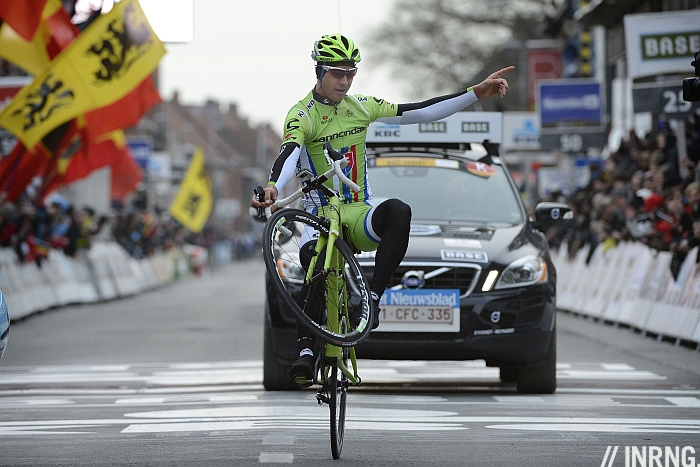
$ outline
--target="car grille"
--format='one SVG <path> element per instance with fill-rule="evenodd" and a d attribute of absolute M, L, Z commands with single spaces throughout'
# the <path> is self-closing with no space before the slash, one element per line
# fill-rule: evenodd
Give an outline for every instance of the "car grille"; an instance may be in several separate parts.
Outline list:
<path fill-rule="evenodd" d="M 447 270 L 431 277 L 425 279 L 425 284 L 420 288 L 431 289 L 459 289 L 461 298 L 468 296 L 474 288 L 478 279 L 481 269 L 478 265 L 450 266 L 445 266 L 445 263 L 425 264 L 411 263 L 413 264 L 401 264 L 392 276 L 389 284 L 387 288 L 390 288 L 401 285 L 401 281 L 405 274 L 410 271 L 423 271 L 424 275 L 430 276 L 430 273 L 443 268 Z M 374 265 L 363 265 L 362 268 L 369 281 L 374 274 Z"/>

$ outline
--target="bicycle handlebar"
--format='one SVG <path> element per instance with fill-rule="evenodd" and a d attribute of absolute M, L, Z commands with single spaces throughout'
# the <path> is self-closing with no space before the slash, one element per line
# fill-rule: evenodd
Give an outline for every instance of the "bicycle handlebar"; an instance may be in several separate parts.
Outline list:
<path fill-rule="evenodd" d="M 337 176 L 341 182 L 348 186 L 353 192 L 357 193 L 360 191 L 360 187 L 347 177 L 341 170 L 348 165 L 348 160 L 330 147 L 328 143 L 324 146 L 324 153 L 331 163 L 331 169 L 309 181 L 307 185 L 301 188 L 286 198 L 279 199 L 273 204 L 279 208 L 289 205 L 309 191 L 322 184 L 333 176 Z M 265 208 L 265 215 L 268 219 L 272 213 L 272 206 Z"/>

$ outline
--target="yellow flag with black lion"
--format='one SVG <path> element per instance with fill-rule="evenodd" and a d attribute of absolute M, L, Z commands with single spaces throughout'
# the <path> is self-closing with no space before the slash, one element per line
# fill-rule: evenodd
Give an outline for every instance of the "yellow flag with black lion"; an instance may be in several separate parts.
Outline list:
<path fill-rule="evenodd" d="M 108 13 L 100 16 L 57 56 L 43 72 L 37 75 L 31 83 L 23 88 L 0 113 L 0 125 L 9 130 L 30 149 L 45 135 L 54 128 L 91 110 L 106 106 L 120 99 L 134 88 L 153 72 L 165 52 L 165 48 L 150 26 L 137 0 L 122 0 Z"/>
<path fill-rule="evenodd" d="M 210 180 L 205 170 L 204 155 L 200 147 L 196 149 L 184 177 L 179 190 L 169 209 L 170 215 L 193 233 L 198 233 L 202 230 L 212 211 L 213 200 Z"/>

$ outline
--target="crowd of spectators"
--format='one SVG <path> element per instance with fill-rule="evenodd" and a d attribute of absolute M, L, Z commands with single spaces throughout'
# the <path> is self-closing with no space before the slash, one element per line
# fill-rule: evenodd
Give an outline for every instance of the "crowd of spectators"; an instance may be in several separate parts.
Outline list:
<path fill-rule="evenodd" d="M 82 249 L 88 249 L 95 239 L 113 240 L 120 244 L 131 256 L 138 259 L 151 256 L 174 247 L 189 244 L 212 248 L 218 237 L 212 228 L 205 228 L 200 234 L 193 234 L 171 218 L 166 212 L 150 212 L 144 209 L 130 208 L 115 204 L 109 215 L 97 215 L 91 207 L 87 206 L 76 208 L 59 195 L 39 203 L 27 197 L 16 203 L 0 201 L 0 247 L 12 249 L 20 262 L 36 262 L 40 265 L 46 259 L 50 249 L 62 250 L 67 256 L 76 257 Z"/>
<path fill-rule="evenodd" d="M 259 236 L 252 233 L 234 233 L 228 228 L 208 223 L 200 233 L 192 233 L 172 218 L 167 211 L 160 209 L 149 210 L 136 201 L 129 207 L 115 201 L 108 215 L 99 215 L 89 206 L 77 208 L 60 195 L 50 196 L 39 202 L 28 193 L 15 203 L 0 199 L 0 248 L 12 250 L 20 262 L 35 262 L 41 266 L 51 249 L 60 250 L 69 257 L 77 257 L 81 250 L 89 249 L 95 239 L 115 241 L 124 248 L 129 255 L 137 259 L 148 257 L 160 252 L 165 252 L 175 247 L 180 248 L 188 244 L 204 248 L 213 262 L 219 258 L 213 254 L 216 245 L 227 244 L 231 247 L 226 258 L 239 260 L 254 257 L 260 250 Z"/>
<path fill-rule="evenodd" d="M 591 166 L 590 181 L 586 186 L 567 196 L 557 193 L 552 193 L 551 200 L 568 203 L 574 211 L 574 222 L 570 227 L 554 229 L 547 233 L 551 246 L 557 248 L 565 242 L 571 258 L 582 246 L 590 245 L 588 261 L 597 247 L 608 249 L 621 241 L 639 241 L 656 250 L 673 252 L 671 270 L 675 278 L 687 255 L 693 248 L 700 245 L 700 111 L 696 111 L 686 122 L 686 156 L 679 157 L 676 133 L 662 115 L 656 120 L 655 130 L 640 139 L 634 131 L 622 142 L 619 149 L 608 157 L 602 166 Z"/>

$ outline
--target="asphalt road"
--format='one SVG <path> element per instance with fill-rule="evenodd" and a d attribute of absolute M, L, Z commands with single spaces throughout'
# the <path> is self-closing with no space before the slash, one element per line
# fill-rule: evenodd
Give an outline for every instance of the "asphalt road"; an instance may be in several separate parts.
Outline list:
<path fill-rule="evenodd" d="M 554 395 L 526 396 L 517 394 L 513 385 L 500 384 L 497 369 L 488 368 L 481 362 L 416 362 L 360 361 L 363 387 L 350 389 L 347 430 L 341 461 L 330 459 L 327 406 L 317 406 L 314 391 L 266 393 L 262 387 L 262 343 L 263 265 L 257 261 L 231 264 L 201 278 L 193 278 L 137 296 L 105 303 L 66 307 L 37 314 L 12 325 L 8 349 L 0 362 L 0 466 L 239 466 L 289 462 L 297 465 L 446 466 L 641 466 L 700 466 L 700 352 L 564 313 L 558 315 L 558 389 Z"/>

